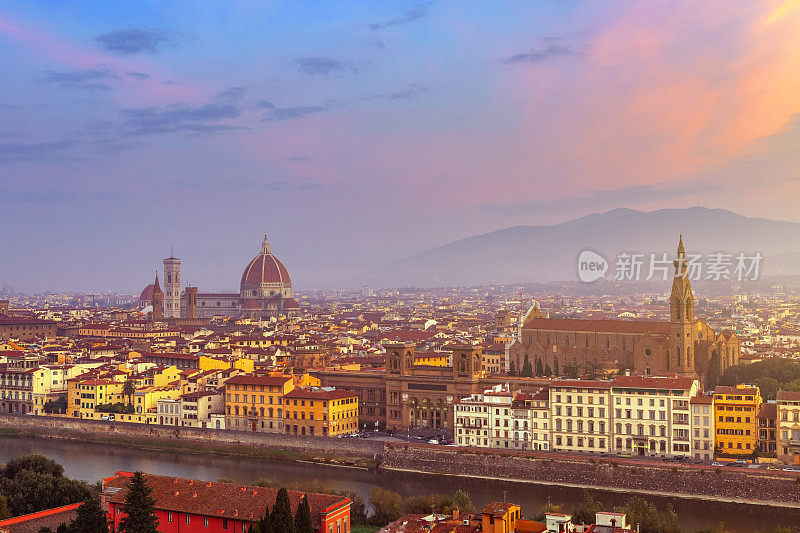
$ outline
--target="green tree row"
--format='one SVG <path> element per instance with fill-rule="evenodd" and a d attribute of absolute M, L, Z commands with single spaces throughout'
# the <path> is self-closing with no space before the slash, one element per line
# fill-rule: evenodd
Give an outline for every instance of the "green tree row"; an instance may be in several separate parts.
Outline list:
<path fill-rule="evenodd" d="M 778 390 L 800 391 L 800 363 L 783 359 L 771 359 L 750 364 L 736 365 L 727 368 L 717 381 L 721 385 L 733 386 L 737 384 L 744 383 L 758 386 L 764 399 L 775 399 Z"/>

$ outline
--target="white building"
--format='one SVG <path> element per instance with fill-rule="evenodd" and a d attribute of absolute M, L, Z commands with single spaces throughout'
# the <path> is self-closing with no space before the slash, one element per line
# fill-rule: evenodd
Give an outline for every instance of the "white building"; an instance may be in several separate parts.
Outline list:
<path fill-rule="evenodd" d="M 596 380 L 559 380 L 553 382 L 550 389 L 551 429 L 552 449 L 558 451 L 593 453 L 605 453 L 611 451 L 610 435 L 611 419 L 611 382 Z"/>
<path fill-rule="evenodd" d="M 692 457 L 699 460 L 710 460 L 714 459 L 714 451 L 715 447 L 714 443 L 715 435 L 713 396 L 695 396 L 690 399 L 691 412 L 691 431 L 692 435 L 691 450 Z"/>
<path fill-rule="evenodd" d="M 627 453 L 636 455 L 681 456 L 689 457 L 691 440 L 690 399 L 695 396 L 699 387 L 699 381 L 681 377 L 621 376 L 612 381 L 613 419 L 613 451 L 617 453 Z"/>

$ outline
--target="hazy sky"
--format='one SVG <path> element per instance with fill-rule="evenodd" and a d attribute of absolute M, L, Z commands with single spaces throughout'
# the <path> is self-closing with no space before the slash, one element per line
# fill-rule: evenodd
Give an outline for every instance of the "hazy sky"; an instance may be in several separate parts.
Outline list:
<path fill-rule="evenodd" d="M 243 265 L 258 251 L 263 233 L 269 233 L 277 254 L 312 261 L 345 252 L 369 258 L 403 256 L 422 247 L 517 224 L 548 224 L 621 206 L 645 209 L 701 205 L 731 209 L 745 215 L 800 221 L 800 1 L 680 1 L 396 2 L 242 1 L 210 2 L 5 1 L 0 4 L 0 218 L 0 281 L 24 290 L 141 288 L 174 244 L 189 279 L 203 286 L 236 288 Z"/>

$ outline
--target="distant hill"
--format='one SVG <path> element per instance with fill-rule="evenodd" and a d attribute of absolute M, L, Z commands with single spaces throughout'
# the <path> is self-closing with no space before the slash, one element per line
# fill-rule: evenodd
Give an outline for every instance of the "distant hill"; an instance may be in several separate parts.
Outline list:
<path fill-rule="evenodd" d="M 685 209 L 665 209 L 649 212 L 621 208 L 604 213 L 593 214 L 551 226 L 517 226 L 467 238 L 417 253 L 361 278 L 360 284 L 376 286 L 445 286 L 496 283 L 545 282 L 577 279 L 576 262 L 581 251 L 591 249 L 603 255 L 609 262 L 612 277 L 617 255 L 621 252 L 668 254 L 671 259 L 675 252 L 679 233 L 683 234 L 687 252 L 704 253 L 722 252 L 731 254 L 760 252 L 765 258 L 762 263 L 763 274 L 800 274 L 800 223 L 746 217 L 728 210 L 694 207 Z"/>

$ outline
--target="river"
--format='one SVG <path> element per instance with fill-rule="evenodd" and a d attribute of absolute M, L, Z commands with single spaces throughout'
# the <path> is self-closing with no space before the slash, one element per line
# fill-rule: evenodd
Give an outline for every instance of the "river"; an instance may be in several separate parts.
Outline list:
<path fill-rule="evenodd" d="M 379 486 L 399 492 L 403 496 L 436 493 L 452 494 L 458 487 L 467 491 L 478 509 L 491 501 L 505 499 L 522 505 L 523 514 L 536 515 L 547 500 L 563 504 L 566 510 L 583 498 L 582 489 L 532 484 L 383 471 L 370 471 L 306 463 L 251 460 L 239 457 L 191 455 L 172 452 L 150 451 L 80 442 L 16 437 L 0 438 L 0 462 L 35 452 L 51 458 L 63 465 L 66 475 L 93 483 L 119 470 L 130 471 L 140 470 L 162 475 L 210 480 L 228 478 L 240 483 L 249 483 L 266 478 L 279 485 L 301 489 L 316 481 L 331 489 L 353 491 L 365 496 L 371 486 Z M 673 505 L 687 533 L 723 521 L 732 533 L 763 531 L 770 533 L 776 525 L 800 524 L 800 509 L 722 503 L 674 498 L 648 497 L 659 506 Z M 609 508 L 622 503 L 630 496 L 613 492 L 596 492 L 595 496 Z"/>

